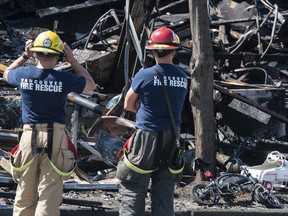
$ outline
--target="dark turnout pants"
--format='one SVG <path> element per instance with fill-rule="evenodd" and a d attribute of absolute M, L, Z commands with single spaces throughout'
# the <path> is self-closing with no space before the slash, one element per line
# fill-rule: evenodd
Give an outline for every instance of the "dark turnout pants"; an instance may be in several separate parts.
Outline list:
<path fill-rule="evenodd" d="M 170 130 L 160 132 L 147 132 L 137 129 L 132 140 L 130 149 L 128 152 L 127 156 L 130 162 L 141 169 L 154 171 L 149 173 L 143 174 L 134 171 L 125 164 L 123 157 L 119 160 L 117 170 L 117 176 L 121 181 L 122 186 L 120 190 L 121 194 L 120 216 L 142 216 L 145 212 L 145 199 L 147 195 L 147 191 L 150 183 L 151 183 L 151 207 L 153 216 L 174 216 L 174 192 L 175 182 L 181 178 L 181 174 L 172 174 L 168 168 L 169 164 L 167 161 L 172 150 L 171 145 L 176 144 L 173 142 L 174 138 L 174 132 Z"/>

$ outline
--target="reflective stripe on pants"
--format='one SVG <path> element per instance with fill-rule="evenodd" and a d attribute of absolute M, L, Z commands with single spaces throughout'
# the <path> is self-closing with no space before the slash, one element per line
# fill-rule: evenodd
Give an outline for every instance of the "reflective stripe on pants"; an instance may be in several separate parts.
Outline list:
<path fill-rule="evenodd" d="M 143 216 L 145 212 L 145 199 L 147 195 L 148 186 L 151 178 L 152 182 L 151 186 L 152 200 L 152 216 L 174 216 L 174 192 L 175 182 L 178 181 L 181 174 L 177 175 L 171 173 L 168 168 L 168 164 L 164 162 L 162 163 L 154 159 L 157 158 L 162 160 L 169 158 L 169 154 L 163 156 L 163 152 L 169 153 L 169 147 L 172 139 L 173 133 L 171 130 L 163 131 L 162 145 L 161 146 L 163 150 L 162 154 L 157 155 L 157 137 L 159 133 L 155 132 L 146 132 L 138 129 L 134 135 L 127 157 L 132 164 L 144 170 L 153 170 L 157 168 L 155 171 L 144 174 L 138 173 L 127 167 L 124 161 L 124 157 L 120 158 L 117 168 L 117 176 L 121 181 L 122 186 L 121 191 L 120 216 Z"/>
<path fill-rule="evenodd" d="M 21 172 L 19 172 L 19 180 L 17 188 L 13 211 L 13 216 L 59 216 L 60 212 L 59 207 L 62 201 L 63 185 L 63 179 L 53 168 L 50 163 L 47 153 L 37 153 L 32 163 L 28 168 Z M 62 169 L 66 162 L 63 161 L 62 150 L 68 150 L 67 137 L 65 130 L 65 125 L 54 123 L 52 161 Z M 19 157 L 15 159 L 19 166 L 25 164 L 32 158 L 31 143 L 31 129 L 28 125 L 24 125 L 19 147 Z M 37 132 L 37 147 L 47 147 L 47 124 L 36 124 Z"/>
<path fill-rule="evenodd" d="M 159 169 L 151 174 L 142 175 L 138 182 L 134 182 L 124 181 L 121 182 L 122 186 L 120 190 L 121 194 L 121 199 L 119 215 L 122 216 L 144 216 L 145 212 L 145 199 L 147 196 L 147 191 L 149 183 L 151 178 L 152 182 L 151 187 L 151 201 L 152 216 L 174 216 L 174 193 L 175 181 L 176 175 L 171 174 L 167 168 L 168 167 L 161 167 L 160 165 Z"/>

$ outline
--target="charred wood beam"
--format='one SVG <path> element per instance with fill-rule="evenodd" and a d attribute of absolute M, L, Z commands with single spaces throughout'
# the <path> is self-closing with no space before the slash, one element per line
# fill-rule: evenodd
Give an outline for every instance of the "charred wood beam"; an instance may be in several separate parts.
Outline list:
<path fill-rule="evenodd" d="M 104 203 L 100 202 L 94 201 L 83 200 L 67 198 L 62 198 L 62 203 L 65 204 L 73 205 L 84 206 L 96 208 L 103 209 L 110 209 L 101 205 Z M 15 198 L 15 193 L 11 192 L 8 192 L 0 191 L 0 197 L 4 198 L 13 199 Z"/>
<path fill-rule="evenodd" d="M 100 6 L 108 4 L 111 4 L 118 1 L 119 0 L 89 0 L 82 3 L 69 6 L 59 7 L 50 7 L 42 9 L 36 11 L 36 15 L 37 15 L 41 18 L 45 17 L 46 16 L 52 16 L 50 15 L 65 13 L 85 8 L 96 6 Z"/>
<path fill-rule="evenodd" d="M 283 141 L 279 140 L 276 140 L 272 139 L 274 140 L 264 139 L 259 139 L 258 143 L 259 142 L 267 144 L 277 145 L 281 146 L 288 147 L 288 142 Z"/>
<path fill-rule="evenodd" d="M 120 182 L 119 184 L 117 183 L 102 184 L 97 183 L 91 184 L 85 184 L 71 183 L 68 183 L 64 184 L 64 190 L 93 190 L 97 189 L 104 190 L 119 190 L 120 186 Z"/>
<path fill-rule="evenodd" d="M 215 89 L 222 93 L 232 97 L 250 105 L 268 114 L 281 121 L 281 122 L 288 123 L 288 119 L 284 116 L 277 113 L 267 108 L 260 105 L 253 101 L 238 94 L 231 90 L 227 89 L 224 88 L 214 83 L 213 85 L 214 89 Z"/>
<path fill-rule="evenodd" d="M 248 22 L 252 21 L 255 22 L 256 20 L 256 18 L 244 18 L 240 19 L 227 20 L 223 20 L 211 21 L 210 24 L 212 26 L 216 26 L 230 24 L 237 23 Z"/>
<path fill-rule="evenodd" d="M 260 59 L 262 55 L 261 54 L 249 53 L 214 53 L 214 59 L 217 60 L 222 60 L 226 59 L 233 60 L 244 60 L 248 62 L 252 62 L 255 61 L 260 60 Z M 288 61 L 288 54 L 266 54 L 261 60 L 269 61 L 286 62 Z"/>
<path fill-rule="evenodd" d="M 87 200 L 83 200 L 67 198 L 63 198 L 62 204 L 63 203 L 71 205 L 84 206 L 96 208 L 101 209 L 108 209 L 110 208 L 104 207 L 102 206 L 102 202 L 92 201 Z"/>
<path fill-rule="evenodd" d="M 179 0 L 174 2 L 173 2 L 160 8 L 158 8 L 156 12 L 151 13 L 151 14 L 150 18 L 154 18 L 160 15 L 160 14 L 164 14 L 165 12 L 169 12 L 170 9 L 174 7 L 175 7 L 175 8 L 180 6 L 181 4 L 186 3 L 186 6 L 188 6 L 188 1 L 186 0 Z"/>
<path fill-rule="evenodd" d="M 260 54 L 243 52 L 241 53 L 226 53 L 222 52 L 224 53 L 215 53 L 213 54 L 214 58 L 215 61 L 220 60 L 233 60 L 237 61 L 242 60 L 245 62 L 254 62 L 260 60 L 260 58 L 264 61 L 270 61 L 283 62 L 287 63 L 288 59 L 288 54 L 277 53 L 273 54 L 267 54 L 262 57 L 264 58 L 261 58 L 262 55 Z M 189 58 L 191 55 L 191 49 L 188 47 L 186 47 L 182 46 L 182 50 L 179 50 L 178 53 L 184 58 Z"/>

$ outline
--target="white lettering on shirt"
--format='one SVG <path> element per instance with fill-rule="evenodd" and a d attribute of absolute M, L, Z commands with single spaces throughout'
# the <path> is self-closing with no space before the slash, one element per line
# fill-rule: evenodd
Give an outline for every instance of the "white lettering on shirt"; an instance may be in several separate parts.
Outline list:
<path fill-rule="evenodd" d="M 62 92 L 62 88 L 63 88 L 62 82 L 56 81 L 46 81 L 38 80 L 26 79 L 22 78 L 20 84 L 20 88 L 24 90 L 30 90 L 48 92 Z"/>
<path fill-rule="evenodd" d="M 181 77 L 167 76 L 163 76 L 164 85 L 166 86 L 175 87 L 183 88 L 187 89 L 188 85 L 187 78 Z M 161 84 L 161 82 L 159 78 L 157 77 L 159 76 L 154 76 L 154 86 L 160 86 Z"/>
<path fill-rule="evenodd" d="M 160 86 L 161 84 L 160 80 L 156 78 L 158 77 L 156 76 L 154 76 L 154 86 Z"/>
<path fill-rule="evenodd" d="M 20 87 L 21 89 L 28 90 L 33 90 L 33 83 L 24 82 L 23 83 L 21 79 Z"/>

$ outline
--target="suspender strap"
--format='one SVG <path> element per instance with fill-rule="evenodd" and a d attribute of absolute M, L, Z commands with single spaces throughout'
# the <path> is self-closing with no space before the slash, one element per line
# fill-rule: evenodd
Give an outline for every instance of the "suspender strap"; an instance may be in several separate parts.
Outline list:
<path fill-rule="evenodd" d="M 49 123 L 47 126 L 47 148 L 43 148 L 37 147 L 37 129 L 35 125 L 36 124 L 29 124 L 32 130 L 31 141 L 32 156 L 34 156 L 38 153 L 47 153 L 47 154 L 50 160 L 51 159 L 53 146 L 53 123 Z"/>
<path fill-rule="evenodd" d="M 160 79 L 162 88 L 163 88 L 164 94 L 166 98 L 167 105 L 171 121 L 175 136 L 175 140 L 178 148 L 174 159 L 171 162 L 178 165 L 178 166 L 183 167 L 179 170 L 175 170 L 171 169 L 170 172 L 175 174 L 179 173 L 183 170 L 185 163 L 184 165 L 183 159 L 184 161 L 183 155 L 184 147 L 180 142 L 179 138 L 178 140 L 176 126 L 172 110 L 170 100 L 167 89 L 166 88 L 164 85 L 164 81 L 162 76 L 155 66 L 153 66 L 153 68 L 155 71 L 159 79 Z"/>
<path fill-rule="evenodd" d="M 127 167 L 137 173 L 144 174 L 149 174 L 155 171 L 156 170 L 158 169 L 150 170 L 145 170 L 138 167 L 130 162 L 127 155 L 127 151 L 125 150 L 123 151 L 124 155 L 124 162 Z"/>
<path fill-rule="evenodd" d="M 47 154 L 50 160 L 51 160 L 53 147 L 53 123 L 49 123 L 47 126 L 47 146 L 48 144 L 47 149 Z"/>
<path fill-rule="evenodd" d="M 32 156 L 35 156 L 37 153 L 37 145 L 36 147 L 37 143 L 36 145 L 37 141 L 37 129 L 35 128 L 35 124 L 30 124 L 31 130 L 32 128 L 31 142 Z"/>
<path fill-rule="evenodd" d="M 56 172 L 60 175 L 64 177 L 68 176 L 72 174 L 76 168 L 77 164 L 75 161 L 74 166 L 69 172 L 64 172 L 59 169 L 55 166 L 51 160 L 53 147 L 53 129 L 54 131 L 53 123 L 47 125 L 47 147 L 37 147 L 37 128 L 35 124 L 29 124 L 32 130 L 31 142 L 31 146 L 33 157 L 31 160 L 22 166 L 21 167 L 17 167 L 13 166 L 14 157 L 16 156 L 16 153 L 19 149 L 19 144 L 11 150 L 11 159 L 13 170 L 18 172 L 23 171 L 29 167 L 32 163 L 37 153 L 46 153 L 49 159 L 51 165 Z M 68 149 L 73 152 L 74 158 L 76 159 L 78 158 L 77 151 L 74 146 L 72 142 L 68 139 Z"/>
<path fill-rule="evenodd" d="M 161 85 L 163 89 L 166 100 L 169 113 L 173 129 L 175 134 L 175 138 L 177 138 L 177 134 L 176 125 L 174 119 L 174 118 L 172 110 L 169 96 L 167 90 L 164 85 L 164 81 L 162 76 L 155 66 L 153 66 L 153 68 L 157 74 L 157 75 L 161 82 Z"/>

